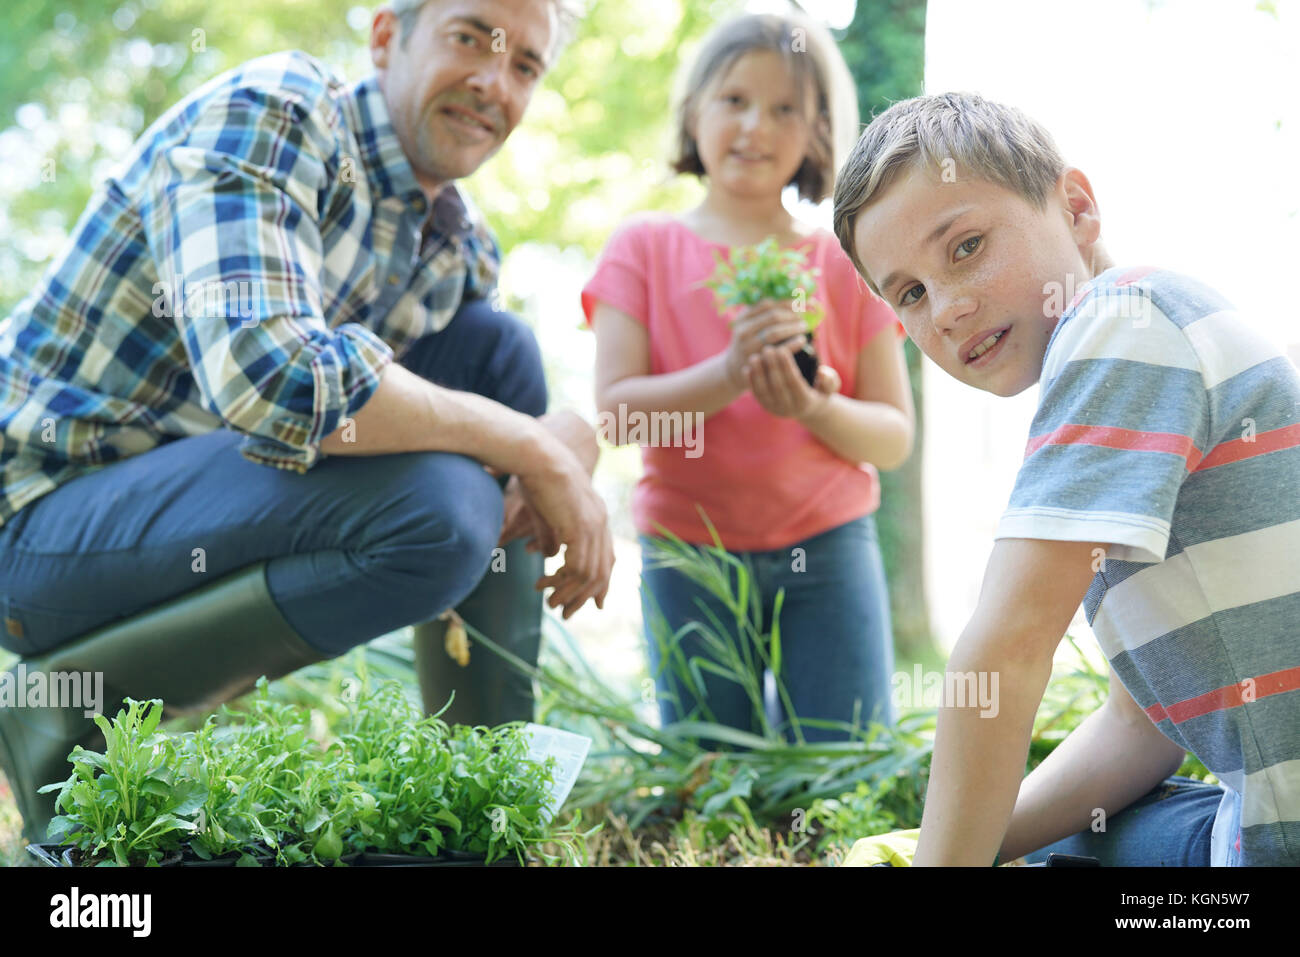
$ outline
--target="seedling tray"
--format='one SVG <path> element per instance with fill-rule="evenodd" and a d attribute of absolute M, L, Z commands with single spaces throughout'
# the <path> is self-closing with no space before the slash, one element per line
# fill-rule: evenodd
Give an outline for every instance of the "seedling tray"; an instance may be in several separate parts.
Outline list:
<path fill-rule="evenodd" d="M 520 867 L 519 861 L 512 855 L 496 860 L 490 865 L 485 865 L 485 856 L 450 850 L 437 857 L 371 852 L 343 855 L 340 859 L 345 865 L 357 867 L 437 867 L 450 866 L 473 867 Z M 80 867 L 74 856 L 75 849 L 55 844 L 28 844 L 28 852 L 40 862 L 51 867 Z M 240 855 L 231 855 L 205 861 L 187 850 L 177 852 L 159 864 L 164 867 L 235 867 Z M 255 855 L 260 866 L 273 866 L 273 855 Z"/>

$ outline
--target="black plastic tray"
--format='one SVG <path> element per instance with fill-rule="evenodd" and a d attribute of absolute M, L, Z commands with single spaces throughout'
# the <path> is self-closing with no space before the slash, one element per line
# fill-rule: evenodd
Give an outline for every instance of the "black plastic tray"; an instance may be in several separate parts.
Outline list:
<path fill-rule="evenodd" d="M 450 866 L 473 867 L 520 867 L 518 859 L 512 854 L 494 861 L 491 865 L 485 865 L 485 856 L 450 850 L 437 857 L 374 852 L 355 853 L 342 856 L 341 861 L 349 866 L 362 867 L 433 867 Z M 28 844 L 27 851 L 43 864 L 53 867 L 77 867 L 71 856 L 72 848 L 56 844 Z M 165 867 L 234 867 L 239 859 L 238 855 L 206 860 L 178 853 L 159 864 Z M 260 866 L 273 866 L 273 857 L 257 855 Z"/>

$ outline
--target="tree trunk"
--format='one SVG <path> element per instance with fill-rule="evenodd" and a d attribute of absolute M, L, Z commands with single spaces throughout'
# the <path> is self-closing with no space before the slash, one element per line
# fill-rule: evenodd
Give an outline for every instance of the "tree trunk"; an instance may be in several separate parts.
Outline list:
<path fill-rule="evenodd" d="M 939 655 L 932 638 L 924 581 L 924 521 L 922 483 L 924 421 L 921 382 L 921 354 L 909 340 L 904 347 L 916 411 L 916 440 L 913 454 L 901 469 L 881 475 L 882 503 L 876 517 L 889 588 L 895 646 L 900 656 L 912 661 L 933 659 Z M 926 0 L 858 0 L 853 22 L 840 35 L 840 47 L 856 83 L 861 116 L 864 123 L 896 101 L 918 95 L 923 89 Z"/>

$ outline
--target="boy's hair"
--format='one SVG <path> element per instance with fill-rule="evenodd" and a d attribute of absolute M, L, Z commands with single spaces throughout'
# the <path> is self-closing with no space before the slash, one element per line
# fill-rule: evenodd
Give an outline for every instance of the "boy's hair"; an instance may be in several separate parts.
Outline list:
<path fill-rule="evenodd" d="M 834 194 L 833 229 L 847 256 L 878 296 L 880 292 L 868 277 L 855 251 L 854 229 L 858 213 L 890 186 L 899 175 L 912 169 L 925 168 L 983 179 L 1014 191 L 1041 211 L 1066 165 L 1050 133 L 1022 111 L 969 93 L 947 93 L 912 98 L 895 103 L 874 119 L 863 132 L 839 174 Z"/>
<path fill-rule="evenodd" d="M 858 126 L 858 105 L 852 78 L 827 28 L 810 19 L 794 15 L 743 15 L 717 26 L 703 41 L 678 98 L 675 144 L 670 166 L 675 172 L 702 175 L 706 174 L 694 139 L 689 132 L 689 125 L 707 88 L 722 78 L 741 56 L 754 51 L 772 51 L 782 56 L 800 90 L 811 77 L 815 100 L 808 155 L 788 184 L 796 186 L 800 197 L 817 204 L 831 193 L 836 167 L 850 146 Z"/>

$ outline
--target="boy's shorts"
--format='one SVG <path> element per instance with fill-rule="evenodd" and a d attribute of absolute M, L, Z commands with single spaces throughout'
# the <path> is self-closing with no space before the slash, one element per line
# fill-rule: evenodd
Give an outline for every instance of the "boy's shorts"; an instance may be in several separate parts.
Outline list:
<path fill-rule="evenodd" d="M 1097 858 L 1102 866 L 1210 866 L 1212 839 L 1216 817 L 1226 792 L 1223 787 L 1173 775 L 1146 795 L 1120 812 L 1099 822 L 1099 831 L 1085 830 L 1024 856 L 1027 863 L 1041 863 L 1049 852 L 1070 854 Z"/>

